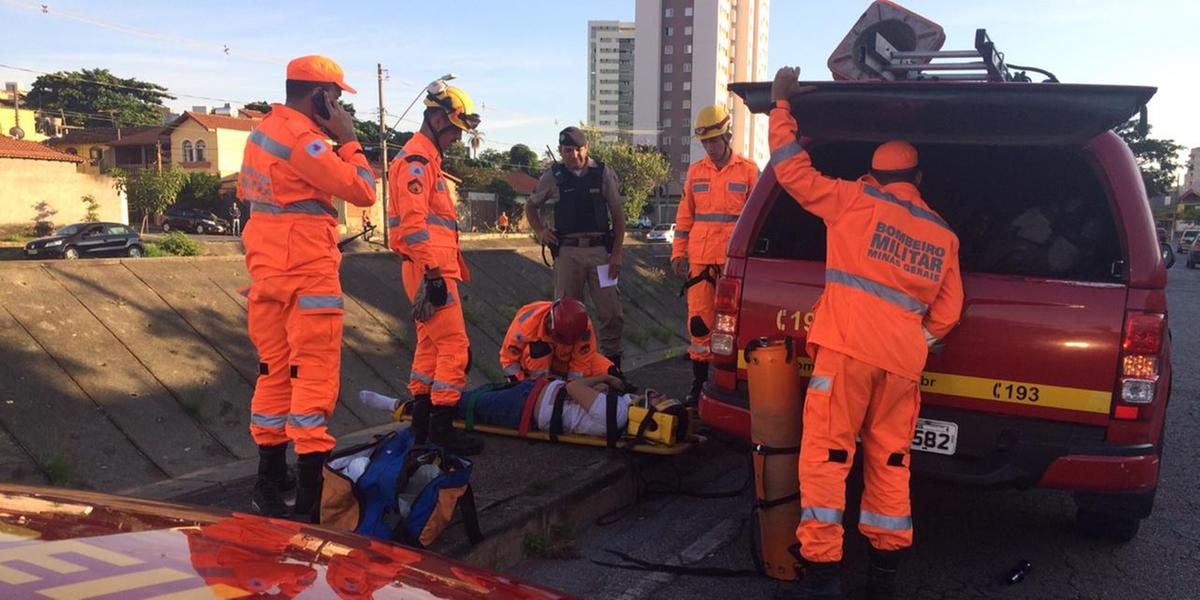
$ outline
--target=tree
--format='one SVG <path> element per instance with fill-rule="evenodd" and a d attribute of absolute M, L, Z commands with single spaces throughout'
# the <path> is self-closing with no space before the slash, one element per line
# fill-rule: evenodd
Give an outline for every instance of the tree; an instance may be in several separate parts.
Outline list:
<path fill-rule="evenodd" d="M 243 108 L 247 110 L 252 110 L 264 113 L 265 114 L 271 112 L 271 103 L 264 101 L 256 101 L 245 104 Z"/>
<path fill-rule="evenodd" d="M 472 152 L 472 156 L 477 157 L 484 138 L 484 134 L 476 128 L 471 130 L 467 131 L 468 140 L 468 144 Z"/>
<path fill-rule="evenodd" d="M 1180 167 L 1178 154 L 1184 147 L 1172 140 L 1149 137 L 1150 127 L 1143 134 L 1137 126 L 1137 119 L 1131 119 L 1113 130 L 1122 137 L 1133 153 L 1140 169 L 1148 197 L 1163 196 L 1171 193 L 1175 188 L 1176 174 Z"/>
<path fill-rule="evenodd" d="M 635 221 L 643 213 L 648 199 L 654 188 L 664 183 L 668 176 L 669 166 L 664 154 L 655 148 L 647 146 L 635 146 L 624 141 L 601 141 L 599 129 L 585 126 L 584 131 L 588 139 L 589 155 L 611 167 L 621 179 L 622 189 L 626 199 L 624 210 L 627 221 Z"/>
<path fill-rule="evenodd" d="M 28 105 L 39 107 L 44 112 L 65 114 L 67 125 L 90 127 L 121 127 L 162 124 L 165 110 L 162 101 L 175 99 L 163 86 L 130 78 L 119 78 L 105 69 L 96 68 L 77 71 L 63 71 L 39 76 L 34 82 L 28 95 Z"/>
<path fill-rule="evenodd" d="M 177 196 L 176 202 L 184 206 L 203 209 L 213 213 L 220 198 L 220 178 L 216 175 L 205 172 L 190 172 L 185 175 L 184 182 Z"/>
<path fill-rule="evenodd" d="M 508 157 L 509 168 L 513 169 L 517 169 L 533 177 L 538 177 L 543 170 L 538 155 L 530 148 L 526 145 L 522 144 L 516 144 L 509 150 Z"/>
<path fill-rule="evenodd" d="M 159 213 L 175 201 L 185 182 L 187 173 L 176 165 L 169 165 L 160 172 L 153 168 L 127 172 L 116 168 L 109 173 L 115 180 L 114 188 L 126 194 L 130 208 L 141 214 L 141 229 L 143 233 L 150 215 Z"/>
<path fill-rule="evenodd" d="M 508 154 L 504 152 L 493 149 L 486 149 L 481 152 L 476 152 L 475 162 L 477 166 L 495 168 L 501 170 L 508 170 Z"/>

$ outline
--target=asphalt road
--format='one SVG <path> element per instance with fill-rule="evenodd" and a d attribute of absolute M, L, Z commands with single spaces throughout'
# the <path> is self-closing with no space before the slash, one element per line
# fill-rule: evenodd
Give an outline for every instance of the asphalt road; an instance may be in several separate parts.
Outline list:
<path fill-rule="evenodd" d="M 1068 493 L 1042 490 L 980 491 L 916 479 L 913 486 L 916 545 L 899 579 L 904 597 L 923 599 L 1016 598 L 1081 599 L 1200 598 L 1200 474 L 1193 466 L 1200 451 L 1200 369 L 1200 270 L 1188 270 L 1182 260 L 1170 271 L 1169 300 L 1175 376 L 1168 414 L 1168 435 L 1155 510 L 1132 542 L 1120 544 L 1085 537 L 1074 529 L 1074 503 Z M 588 528 L 574 538 L 578 559 L 528 559 L 511 571 L 515 575 L 589 598 L 619 599 L 784 598 L 790 586 L 761 577 L 720 578 L 623 570 L 595 565 L 591 560 L 614 561 L 604 550 L 615 549 L 642 560 L 699 567 L 750 569 L 748 510 L 751 492 L 731 498 L 702 500 L 683 496 L 658 496 L 639 503 L 631 514 L 612 526 Z M 707 491 L 737 489 L 746 475 L 745 459 L 731 451 L 710 451 L 688 479 L 686 488 Z M 848 526 L 846 558 L 851 599 L 863 596 L 866 540 Z M 1003 576 L 1021 559 L 1033 564 L 1025 580 L 1013 586 L 1001 582 Z M 674 382 L 680 378 L 674 367 L 663 377 Z M 851 489 L 862 484 L 852 473 Z"/>

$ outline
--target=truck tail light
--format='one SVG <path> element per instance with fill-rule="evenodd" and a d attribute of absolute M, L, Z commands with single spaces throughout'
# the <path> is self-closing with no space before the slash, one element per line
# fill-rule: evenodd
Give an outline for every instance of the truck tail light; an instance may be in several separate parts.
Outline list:
<path fill-rule="evenodd" d="M 716 287 L 714 328 L 710 343 L 712 352 L 715 356 L 715 366 L 721 367 L 736 370 L 736 360 L 737 348 L 736 339 L 740 300 L 740 279 L 728 276 L 722 276 L 718 282 Z"/>
<path fill-rule="evenodd" d="M 1143 420 L 1149 417 L 1150 411 L 1140 408 L 1154 402 L 1159 378 L 1160 357 L 1166 328 L 1164 313 L 1127 312 L 1122 341 L 1121 374 L 1119 388 L 1120 395 L 1113 409 L 1113 418 L 1119 420 Z"/>

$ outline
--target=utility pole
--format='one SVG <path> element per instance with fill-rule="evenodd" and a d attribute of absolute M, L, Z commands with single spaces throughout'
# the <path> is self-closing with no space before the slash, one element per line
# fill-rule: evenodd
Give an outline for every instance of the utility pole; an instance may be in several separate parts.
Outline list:
<path fill-rule="evenodd" d="M 384 71 L 380 63 L 377 64 L 379 115 L 379 139 L 382 167 L 381 173 L 382 227 L 383 244 L 389 245 L 387 215 L 388 209 L 388 158 L 387 131 L 385 117 L 386 111 L 384 103 L 383 92 Z"/>

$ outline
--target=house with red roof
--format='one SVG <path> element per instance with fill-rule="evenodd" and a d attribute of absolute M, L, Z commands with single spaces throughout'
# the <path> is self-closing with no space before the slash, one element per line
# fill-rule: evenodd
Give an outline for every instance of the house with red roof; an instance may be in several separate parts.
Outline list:
<path fill-rule="evenodd" d="M 41 143 L 0 135 L 0 215 L 0 228 L 7 232 L 28 232 L 39 222 L 57 226 L 85 220 L 87 207 L 82 198 L 89 195 L 97 204 L 99 221 L 128 223 L 128 211 L 124 196 L 118 193 L 111 177 L 79 171 L 79 167 L 87 161 L 83 157 L 58 150 Z"/>

